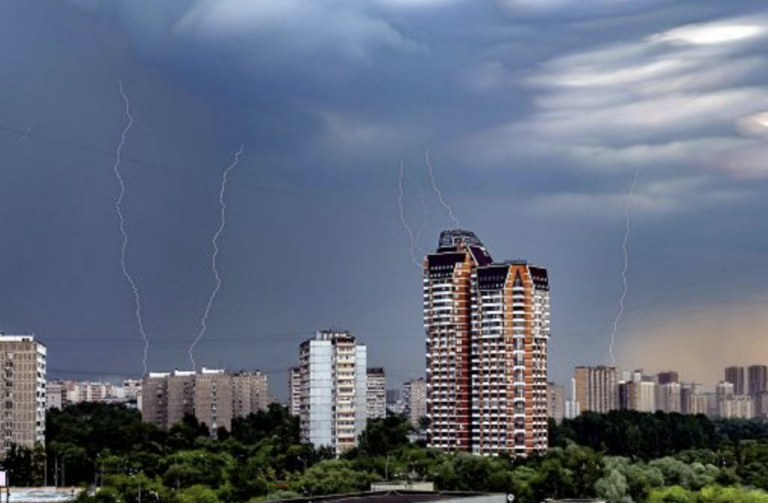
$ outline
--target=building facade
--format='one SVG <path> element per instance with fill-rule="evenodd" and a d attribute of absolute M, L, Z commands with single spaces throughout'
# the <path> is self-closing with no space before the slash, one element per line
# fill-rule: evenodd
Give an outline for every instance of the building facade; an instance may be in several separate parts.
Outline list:
<path fill-rule="evenodd" d="M 358 343 L 348 331 L 327 330 L 318 332 L 315 337 L 302 343 L 300 347 L 300 424 L 302 441 L 312 443 L 315 447 L 326 446 L 332 447 L 339 454 L 357 445 L 357 438 L 365 428 L 367 421 L 367 355 L 366 346 Z"/>
<path fill-rule="evenodd" d="M 411 424 L 415 428 L 419 428 L 421 419 L 428 416 L 427 397 L 427 383 L 424 378 L 412 380 L 404 384 L 402 391 L 403 412 L 408 418 Z"/>
<path fill-rule="evenodd" d="M 232 418 L 241 417 L 266 409 L 270 401 L 267 376 L 260 371 L 231 373 L 221 370 L 212 370 L 204 368 L 198 373 L 191 371 L 151 372 L 143 379 L 139 396 L 143 420 L 165 430 L 182 421 L 185 415 L 193 415 L 197 420 L 210 428 L 212 435 L 220 428 L 231 429 Z"/>
<path fill-rule="evenodd" d="M 441 233 L 438 249 L 424 260 L 424 318 L 427 352 L 427 378 L 429 430 L 428 441 L 431 447 L 450 452 L 471 452 L 479 454 L 529 454 L 545 450 L 548 444 L 547 347 L 549 336 L 549 283 L 546 269 L 530 265 L 526 261 L 494 262 L 482 243 L 471 231 L 455 230 Z"/>
<path fill-rule="evenodd" d="M 291 367 L 289 370 L 289 411 L 291 415 L 298 416 L 300 415 L 301 398 L 301 371 L 300 367 Z"/>
<path fill-rule="evenodd" d="M 594 367 L 584 366 L 577 366 L 574 372 L 575 386 L 575 399 L 581 413 L 588 411 L 603 413 L 618 409 L 618 372 L 615 367 L 607 366 L 598 366 Z"/>
<path fill-rule="evenodd" d="M 0 334 L 0 356 L 4 372 L 4 379 L 0 380 L 0 389 L 3 399 L 0 403 L 0 410 L 3 420 L 3 447 L 0 451 L 0 458 L 4 459 L 13 444 L 31 448 L 37 443 L 45 443 L 45 417 L 47 401 L 46 395 L 47 347 L 30 335 L 10 335 Z"/>
<path fill-rule="evenodd" d="M 565 416 L 565 405 L 566 401 L 565 394 L 565 386 L 551 382 L 548 385 L 548 405 L 549 403 L 548 413 L 549 417 L 553 418 L 557 424 L 561 423 Z"/>
<path fill-rule="evenodd" d="M 266 375 L 260 371 L 248 372 L 243 371 L 232 374 L 232 393 L 233 403 L 232 414 L 233 418 L 239 417 L 243 418 L 261 411 L 266 411 L 270 402 L 268 379 Z"/>
<path fill-rule="evenodd" d="M 736 395 L 743 395 L 747 394 L 746 372 L 744 367 L 740 366 L 733 366 L 725 368 L 725 377 L 724 381 L 731 383 L 734 387 L 733 392 Z"/>
<path fill-rule="evenodd" d="M 367 419 L 380 419 L 386 417 L 386 374 L 383 368 L 377 367 L 367 369 Z"/>

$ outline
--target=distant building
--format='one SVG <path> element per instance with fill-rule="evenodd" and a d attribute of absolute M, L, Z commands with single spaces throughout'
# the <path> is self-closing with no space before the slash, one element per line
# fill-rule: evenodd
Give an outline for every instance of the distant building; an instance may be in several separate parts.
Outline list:
<path fill-rule="evenodd" d="M 657 388 L 657 398 L 656 409 L 666 413 L 681 413 L 681 384 L 675 381 L 671 381 L 664 384 L 659 384 Z"/>
<path fill-rule="evenodd" d="M 741 366 L 732 366 L 725 369 L 725 381 L 734 385 L 733 394 L 738 395 L 743 395 L 747 394 L 746 378 L 745 373 L 745 368 Z"/>
<path fill-rule="evenodd" d="M 630 382 L 625 384 L 627 391 L 627 409 L 643 412 L 652 412 L 657 409 L 656 398 L 656 392 L 657 384 L 652 381 L 640 380 Z"/>
<path fill-rule="evenodd" d="M 65 394 L 65 389 L 63 383 L 54 381 L 48 381 L 46 388 L 46 409 L 62 409 L 66 403 Z"/>
<path fill-rule="evenodd" d="M 768 392 L 768 366 L 764 365 L 752 365 L 747 368 L 748 382 L 748 393 L 750 396 L 755 397 L 762 393 Z"/>
<path fill-rule="evenodd" d="M 618 409 L 618 372 L 615 367 L 605 366 L 590 367 L 586 366 L 577 366 L 574 373 L 576 395 L 575 399 L 581 413 L 588 411 L 603 413 Z"/>
<path fill-rule="evenodd" d="M 674 371 L 664 371 L 666 372 L 661 372 L 657 374 L 657 384 L 662 385 L 672 383 L 679 383 L 679 377 L 678 372 Z"/>
<path fill-rule="evenodd" d="M 13 444 L 31 448 L 38 442 L 45 443 L 45 417 L 47 401 L 46 394 L 47 353 L 46 346 L 36 340 L 33 335 L 10 335 L 0 334 L 0 356 L 5 377 L 0 380 L 0 393 L 5 399 L 0 401 L 0 414 L 3 419 L 3 441 L 0 459 L 4 459 Z"/>
<path fill-rule="evenodd" d="M 718 416 L 721 418 L 729 418 L 751 419 L 755 417 L 754 412 L 754 403 L 752 397 L 745 395 L 734 395 L 724 398 L 718 402 Z"/>
<path fill-rule="evenodd" d="M 698 383 L 682 383 L 680 392 L 681 398 L 681 412 L 684 414 L 707 414 L 707 401 L 706 397 L 703 393 L 702 385 Z"/>
<path fill-rule="evenodd" d="M 383 368 L 378 367 L 367 369 L 367 416 L 369 420 L 374 419 L 378 419 L 386 417 L 386 375 Z"/>
<path fill-rule="evenodd" d="M 566 400 L 565 407 L 565 418 L 569 419 L 573 419 L 579 415 L 580 415 L 580 410 L 578 402 L 576 400 L 576 382 L 575 378 L 571 378 L 570 385 L 570 398 Z"/>
<path fill-rule="evenodd" d="M 555 420 L 556 423 L 560 424 L 565 416 L 565 386 L 554 382 L 548 382 L 548 415 Z"/>
<path fill-rule="evenodd" d="M 414 428 L 419 428 L 419 423 L 422 417 L 427 417 L 427 382 L 424 378 L 410 381 L 404 384 L 402 392 L 402 399 L 404 406 L 404 414 L 408 417 L 411 424 Z"/>
<path fill-rule="evenodd" d="M 172 372 L 168 377 L 167 425 L 168 429 L 175 424 L 180 423 L 186 415 L 195 415 L 195 378 L 196 376 L 194 371 L 177 371 Z"/>
<path fill-rule="evenodd" d="M 357 437 L 365 428 L 367 421 L 367 376 L 366 369 L 367 353 L 365 345 L 357 343 L 356 339 L 349 331 L 327 330 L 318 332 L 315 337 L 302 343 L 300 347 L 301 390 L 300 409 L 301 438 L 303 442 L 312 443 L 315 447 L 330 446 L 339 454 L 357 445 Z"/>

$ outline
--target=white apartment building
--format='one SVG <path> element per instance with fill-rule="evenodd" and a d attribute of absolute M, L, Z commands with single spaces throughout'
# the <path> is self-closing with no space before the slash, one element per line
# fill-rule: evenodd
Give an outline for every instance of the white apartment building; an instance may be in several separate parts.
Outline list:
<path fill-rule="evenodd" d="M 357 438 L 365 428 L 367 421 L 367 372 L 366 367 L 367 357 L 366 346 L 357 343 L 355 338 L 347 331 L 335 330 L 317 331 L 315 338 L 303 342 L 300 347 L 300 400 L 299 411 L 302 441 L 311 443 L 316 446 L 331 446 L 339 454 L 357 445 Z"/>

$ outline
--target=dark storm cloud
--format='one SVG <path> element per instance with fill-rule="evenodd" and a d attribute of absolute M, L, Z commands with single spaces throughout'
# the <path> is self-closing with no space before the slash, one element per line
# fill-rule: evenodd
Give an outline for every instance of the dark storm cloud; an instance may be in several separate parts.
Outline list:
<path fill-rule="evenodd" d="M 7 64 L 0 101 L 7 113 L 0 123 L 20 132 L 3 136 L 2 185 L 5 207 L 1 230 L 14 245 L 2 250 L 4 284 L 17 285 L 2 296 L 1 320 L 7 331 L 33 329 L 46 338 L 59 368 L 133 369 L 140 360 L 129 295 L 116 267 L 119 241 L 111 205 L 116 192 L 109 159 L 123 123 L 116 80 L 125 80 L 138 120 L 127 142 L 126 156 L 147 162 L 126 163 L 128 220 L 134 244 L 128 255 L 145 294 L 154 368 L 182 366 L 211 282 L 208 266 L 210 237 L 216 226 L 218 175 L 242 140 L 247 144 L 243 163 L 231 179 L 229 225 L 220 243 L 223 284 L 202 349 L 204 364 L 276 370 L 277 387 L 284 387 L 284 369 L 294 363 L 300 339 L 330 324 L 348 326 L 369 344 L 371 362 L 387 366 L 394 383 L 424 373 L 419 276 L 410 265 L 407 237 L 399 225 L 396 184 L 399 159 L 407 163 L 407 216 L 419 225 L 422 218 L 417 186 L 428 196 L 428 248 L 448 221 L 429 190 L 423 162 L 424 150 L 431 150 L 438 180 L 464 226 L 475 229 L 497 259 L 523 257 L 550 267 L 553 286 L 553 375 L 563 381 L 574 364 L 602 360 L 620 289 L 622 210 L 634 171 L 640 168 L 640 181 L 633 207 L 628 331 L 618 336 L 642 340 L 644 318 L 657 319 L 659 304 L 680 309 L 747 297 L 765 289 L 753 279 L 768 271 L 762 257 L 767 241 L 759 231 L 765 188 L 768 14 L 760 3 L 539 0 L 418 0 L 148 1 L 74 0 L 54 5 L 34 1 L 0 7 L 0 38 Z M 711 271 L 725 268 L 730 281 L 710 290 Z M 12 146 L 30 124 L 34 135 Z M 126 357 L 109 352 L 110 343 L 126 350 Z M 84 145 L 101 156 L 61 145 Z"/>

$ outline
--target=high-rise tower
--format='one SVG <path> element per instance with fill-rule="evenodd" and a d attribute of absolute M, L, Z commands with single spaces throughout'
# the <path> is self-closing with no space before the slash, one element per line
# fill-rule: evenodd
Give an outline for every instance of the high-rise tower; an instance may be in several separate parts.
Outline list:
<path fill-rule="evenodd" d="M 424 317 L 427 341 L 428 414 L 431 421 L 429 443 L 433 447 L 448 451 L 462 451 L 483 454 L 528 454 L 545 450 L 547 446 L 547 345 L 550 333 L 549 318 L 549 283 L 546 269 L 530 265 L 524 261 L 493 263 L 490 255 L 474 233 L 456 230 L 441 233 L 439 249 L 426 257 L 424 284 Z"/>

